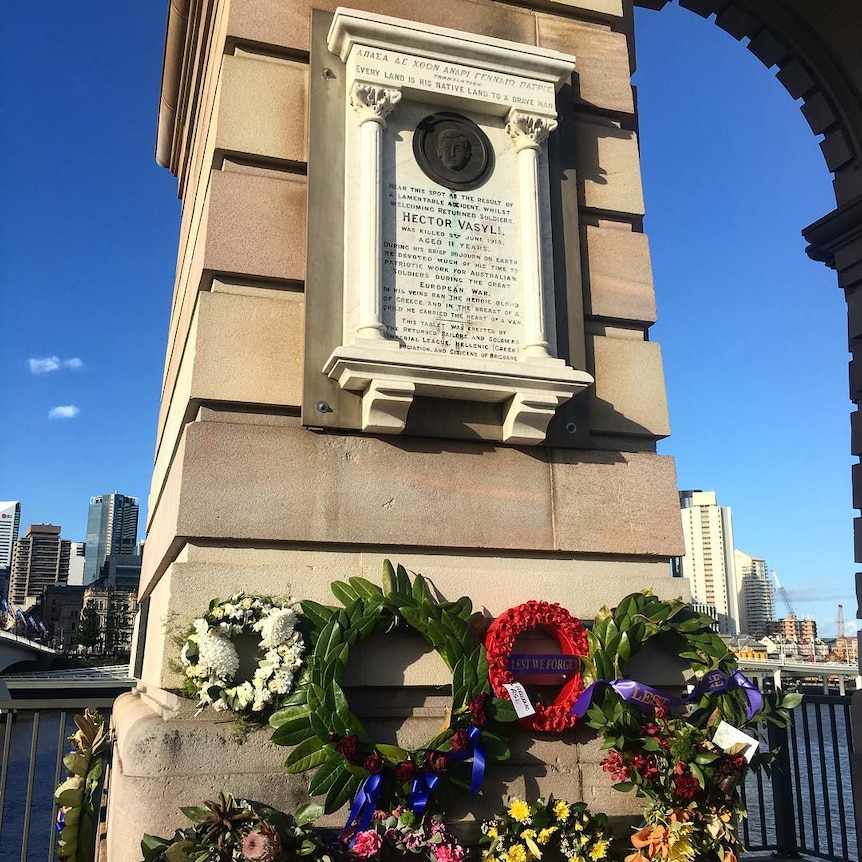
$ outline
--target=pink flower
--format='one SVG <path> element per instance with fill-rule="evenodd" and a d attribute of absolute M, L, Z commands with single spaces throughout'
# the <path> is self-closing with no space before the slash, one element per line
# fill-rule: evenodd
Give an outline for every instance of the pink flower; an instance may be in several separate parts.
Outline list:
<path fill-rule="evenodd" d="M 246 835 L 241 844 L 241 851 L 243 859 L 249 862 L 268 862 L 276 857 L 281 851 L 281 843 L 277 834 L 255 830 Z"/>
<path fill-rule="evenodd" d="M 434 849 L 435 859 L 439 862 L 461 862 L 464 858 L 465 854 L 463 846 L 457 845 L 439 844 Z"/>
<path fill-rule="evenodd" d="M 420 848 L 423 842 L 423 834 L 419 831 L 411 831 L 406 836 L 404 840 L 404 844 L 407 850 L 412 852 Z"/>
<path fill-rule="evenodd" d="M 355 854 L 360 857 L 369 857 L 375 855 L 381 848 L 383 842 L 381 837 L 375 830 L 368 830 L 357 834 L 352 849 Z"/>

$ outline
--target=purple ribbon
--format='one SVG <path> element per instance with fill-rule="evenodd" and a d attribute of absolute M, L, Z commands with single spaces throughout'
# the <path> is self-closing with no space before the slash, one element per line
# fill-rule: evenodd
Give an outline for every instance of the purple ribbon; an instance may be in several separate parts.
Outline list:
<path fill-rule="evenodd" d="M 472 723 L 466 732 L 470 743 L 467 748 L 459 752 L 447 752 L 448 759 L 455 761 L 464 761 L 472 757 L 472 764 L 470 793 L 471 797 L 478 792 L 483 782 L 486 762 L 485 752 L 482 746 L 482 738 L 480 729 Z"/>
<path fill-rule="evenodd" d="M 411 787 L 411 791 L 405 807 L 412 809 L 416 814 L 421 815 L 425 812 L 432 793 L 441 781 L 439 776 L 429 772 L 421 771 L 414 779 Z"/>
<path fill-rule="evenodd" d="M 671 708 L 699 699 L 702 695 L 724 692 L 733 684 L 743 689 L 747 698 L 746 715 L 750 721 L 761 708 L 763 703 L 762 695 L 753 683 L 737 669 L 731 676 L 717 668 L 705 674 L 689 695 L 681 698 L 660 690 L 632 680 L 619 679 L 614 681 L 598 680 L 586 688 L 572 707 L 572 713 L 581 719 L 589 708 L 597 687 L 602 685 L 610 687 L 625 701 L 647 708 L 654 708 L 658 705 Z"/>
<path fill-rule="evenodd" d="M 352 847 L 357 834 L 367 829 L 377 808 L 383 787 L 383 776 L 379 773 L 368 775 L 359 790 L 350 811 L 347 822 L 342 832 L 342 839 L 352 832 L 353 837 L 350 843 Z"/>

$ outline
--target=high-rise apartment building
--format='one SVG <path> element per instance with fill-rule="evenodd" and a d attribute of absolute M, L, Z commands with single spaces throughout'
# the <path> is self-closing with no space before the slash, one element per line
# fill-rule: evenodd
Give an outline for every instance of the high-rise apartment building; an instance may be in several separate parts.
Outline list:
<path fill-rule="evenodd" d="M 719 633 L 733 635 L 738 633 L 739 601 L 735 570 L 731 508 L 718 506 L 715 492 L 709 491 L 687 490 L 680 492 L 680 503 L 686 553 L 675 561 L 675 568 L 679 574 L 689 580 L 693 600 L 714 607 L 717 614 Z"/>
<path fill-rule="evenodd" d="M 14 542 L 18 539 L 19 532 L 21 507 L 19 501 L 5 501 L 0 503 L 0 598 L 6 597 L 6 592 L 9 582 Z"/>
<path fill-rule="evenodd" d="M 116 493 L 91 497 L 89 508 L 83 584 L 87 586 L 96 580 L 100 575 L 101 568 L 109 554 L 133 554 L 137 541 L 137 530 L 139 509 L 137 499 Z"/>
<path fill-rule="evenodd" d="M 70 557 L 68 583 L 71 586 L 82 586 L 84 582 L 84 574 L 86 542 L 72 542 L 70 548 Z"/>
<path fill-rule="evenodd" d="M 734 555 L 737 582 L 739 586 L 739 633 L 759 638 L 767 634 L 769 622 L 774 619 L 774 588 L 765 560 L 753 557 L 736 549 Z"/>
<path fill-rule="evenodd" d="M 70 542 L 60 537 L 61 528 L 55 525 L 38 524 L 29 526 L 24 537 L 18 539 L 14 546 L 10 583 L 10 601 L 14 606 L 24 608 L 34 603 L 48 586 L 67 581 L 69 568 Z"/>

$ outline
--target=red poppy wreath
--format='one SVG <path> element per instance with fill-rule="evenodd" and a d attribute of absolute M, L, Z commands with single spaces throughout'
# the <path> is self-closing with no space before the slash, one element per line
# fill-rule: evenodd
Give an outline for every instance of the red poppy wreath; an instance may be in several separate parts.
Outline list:
<path fill-rule="evenodd" d="M 580 621 L 559 605 L 536 601 L 531 601 L 508 610 L 496 618 L 489 627 L 485 642 L 489 667 L 489 679 L 495 695 L 500 698 L 512 699 L 505 685 L 517 682 L 511 661 L 513 648 L 518 637 L 529 630 L 540 629 L 556 638 L 560 646 L 562 656 L 579 656 L 588 654 L 588 646 L 585 628 Z M 523 725 L 537 731 L 561 732 L 574 725 L 576 718 L 572 713 L 572 706 L 584 688 L 578 662 L 575 668 L 567 672 L 568 678 L 553 702 L 546 706 L 540 702 L 533 703 L 535 714 L 520 720 Z"/>

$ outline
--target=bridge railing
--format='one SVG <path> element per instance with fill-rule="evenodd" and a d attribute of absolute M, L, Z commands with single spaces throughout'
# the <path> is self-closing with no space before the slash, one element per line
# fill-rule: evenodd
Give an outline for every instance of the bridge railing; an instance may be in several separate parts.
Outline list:
<path fill-rule="evenodd" d="M 837 862 L 859 862 L 862 858 L 859 832 L 855 819 L 853 774 L 850 765 L 852 748 L 850 714 L 851 696 L 806 695 L 803 704 L 794 713 L 794 723 L 787 729 L 768 727 L 768 747 L 782 749 L 769 777 L 751 775 L 743 788 L 750 817 L 742 824 L 742 839 L 750 851 L 773 850 L 778 857 L 797 858 L 801 855 Z"/>

